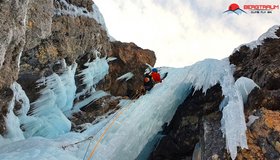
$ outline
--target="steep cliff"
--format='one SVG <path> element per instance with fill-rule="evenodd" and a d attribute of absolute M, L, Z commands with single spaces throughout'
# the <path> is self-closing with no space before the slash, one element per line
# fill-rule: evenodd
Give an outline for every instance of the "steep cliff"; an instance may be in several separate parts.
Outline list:
<path fill-rule="evenodd" d="M 256 41 L 243 45 L 236 49 L 233 54 L 229 57 L 230 62 L 235 65 L 235 70 L 234 75 L 235 79 L 242 77 L 248 77 L 255 81 L 261 88 L 256 88 L 249 94 L 247 102 L 244 106 L 245 114 L 247 122 L 247 133 L 248 149 L 239 149 L 237 159 L 280 159 L 279 144 L 279 132 L 277 123 L 280 123 L 278 115 L 280 103 L 279 98 L 279 91 L 280 78 L 279 80 L 280 52 L 279 48 L 280 44 L 279 38 L 280 34 L 279 26 L 274 26 L 268 32 L 264 34 Z M 205 95 L 202 91 L 197 91 L 186 99 L 184 103 L 179 107 L 171 122 L 163 131 L 164 136 L 150 156 L 150 159 L 183 159 L 187 158 L 202 159 L 231 159 L 226 148 L 226 142 L 221 129 L 221 112 L 219 108 L 223 98 L 219 83 L 217 85 L 208 90 Z M 274 36 L 266 38 L 270 33 Z"/>
<path fill-rule="evenodd" d="M 146 67 L 146 63 L 154 65 L 156 59 L 153 51 L 143 49 L 132 43 L 110 42 L 106 26 L 102 16 L 97 7 L 92 0 L 25 0 L 21 1 L 15 0 L 11 1 L 0 1 L 0 24 L 1 28 L 0 35 L 0 75 L 0 134 L 5 135 L 7 131 L 5 118 L 10 111 L 8 109 L 15 93 L 11 90 L 11 85 L 17 81 L 25 92 L 30 102 L 30 108 L 27 114 L 32 115 L 36 106 L 36 101 L 43 96 L 42 90 L 47 84 L 41 85 L 39 81 L 44 77 L 61 76 L 68 71 L 67 66 L 72 66 L 72 71 L 74 71 L 74 82 L 77 89 L 73 91 L 77 94 L 85 89 L 84 78 L 81 74 L 87 68 L 86 64 L 94 61 L 97 57 L 102 58 L 116 57 L 117 59 L 109 63 L 109 73 L 103 81 L 98 84 L 94 84 L 94 88 L 107 92 L 108 96 L 96 102 L 89 102 L 82 110 L 85 112 L 77 113 L 78 119 L 84 123 L 93 121 L 96 117 L 104 114 L 117 106 L 117 102 L 122 97 L 116 98 L 113 96 L 127 96 L 131 97 L 137 93 L 141 86 L 142 75 Z M 73 106 L 91 96 L 91 92 L 87 91 L 84 95 L 81 94 L 72 100 Z M 134 75 L 130 81 L 118 81 L 115 79 L 130 71 Z M 16 104 L 13 109 L 15 113 L 20 110 L 24 102 L 16 100 Z M 97 107 L 106 102 L 107 109 Z M 81 123 L 73 117 L 73 125 Z M 80 119 L 84 114 L 88 114 L 87 118 Z M 77 63 L 77 68 L 74 67 Z M 98 109 L 91 109 L 93 107 Z"/>

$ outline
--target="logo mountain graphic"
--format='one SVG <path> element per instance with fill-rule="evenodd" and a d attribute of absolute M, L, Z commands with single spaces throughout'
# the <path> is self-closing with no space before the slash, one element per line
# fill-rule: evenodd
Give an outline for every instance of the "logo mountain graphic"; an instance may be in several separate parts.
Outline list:
<path fill-rule="evenodd" d="M 241 13 L 246 13 L 244 10 L 240 9 L 239 5 L 235 3 L 233 3 L 229 5 L 228 10 L 227 10 L 222 13 L 228 13 L 229 14 L 234 13 L 238 15 L 243 14 Z"/>

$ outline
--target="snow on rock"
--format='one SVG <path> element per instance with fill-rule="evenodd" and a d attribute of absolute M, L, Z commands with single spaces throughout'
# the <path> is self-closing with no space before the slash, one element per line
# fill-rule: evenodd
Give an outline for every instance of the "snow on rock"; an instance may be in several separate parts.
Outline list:
<path fill-rule="evenodd" d="M 256 120 L 260 118 L 257 116 L 251 115 L 247 118 L 250 120 L 246 123 L 247 127 L 250 127 L 255 121 Z"/>
<path fill-rule="evenodd" d="M 75 113 L 79 111 L 80 111 L 81 108 L 89 104 L 89 103 L 93 103 L 95 101 L 105 96 L 109 95 L 109 94 L 103 91 L 98 91 L 91 93 L 91 95 L 85 99 L 75 104 L 72 110 L 71 109 L 71 113 Z M 69 117 L 71 115 L 70 113 Z"/>
<path fill-rule="evenodd" d="M 117 78 L 117 80 L 123 80 L 127 81 L 133 77 L 135 75 L 133 73 L 129 72 Z"/>
<path fill-rule="evenodd" d="M 107 26 L 106 28 L 105 22 L 103 16 L 99 10 L 99 9 L 96 4 L 93 4 L 92 6 L 93 10 L 94 11 L 90 12 L 85 8 L 81 7 L 78 7 L 72 4 L 70 4 L 65 0 L 57 0 L 61 3 L 67 8 L 65 9 L 57 9 L 55 10 L 55 14 L 60 15 L 64 15 L 75 16 L 82 16 L 95 19 L 102 27 L 106 32 L 107 30 Z"/>
<path fill-rule="evenodd" d="M 116 57 L 108 57 L 107 60 L 107 62 L 109 62 L 113 61 L 117 59 Z"/>
<path fill-rule="evenodd" d="M 276 39 L 280 39 L 279 38 L 276 34 L 276 32 L 279 28 L 280 26 L 278 25 L 274 25 L 276 26 L 271 27 L 268 31 L 264 33 L 255 41 L 253 41 L 249 43 L 241 45 L 234 50 L 233 53 L 236 51 L 239 51 L 240 47 L 244 45 L 248 47 L 252 50 L 255 48 L 257 48 L 257 46 L 262 45 L 263 41 L 268 38 Z"/>

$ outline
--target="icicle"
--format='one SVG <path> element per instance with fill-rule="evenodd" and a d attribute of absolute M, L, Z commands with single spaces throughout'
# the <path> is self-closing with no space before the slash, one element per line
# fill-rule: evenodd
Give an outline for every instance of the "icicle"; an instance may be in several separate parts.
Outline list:
<path fill-rule="evenodd" d="M 108 57 L 107 60 L 107 62 L 109 62 L 113 61 L 117 59 L 116 57 Z"/>
<path fill-rule="evenodd" d="M 72 65 L 67 67 L 67 66 L 64 60 L 62 60 L 61 63 L 65 70 L 60 76 L 55 73 L 47 77 L 43 77 L 37 81 L 38 88 L 44 86 L 40 91 L 41 96 L 34 102 L 31 104 L 35 106 L 32 111 L 32 116 L 28 116 L 24 121 L 25 133 L 24 133 L 26 137 L 35 136 L 42 136 L 46 137 L 53 138 L 57 136 L 70 131 L 71 127 L 71 123 L 66 117 L 63 112 L 69 111 L 73 106 L 73 102 L 75 97 L 76 87 L 74 78 L 77 66 L 76 62 Z"/>
<path fill-rule="evenodd" d="M 133 77 L 135 75 L 131 72 L 129 72 L 117 78 L 117 80 L 124 80 L 124 78 L 126 82 L 127 81 Z"/>
<path fill-rule="evenodd" d="M 81 73 L 77 75 L 82 77 L 83 84 L 85 85 L 85 89 L 84 89 L 80 92 L 76 94 L 77 99 L 78 98 L 82 95 L 84 95 L 87 93 L 94 93 L 95 91 L 95 85 L 107 75 L 109 71 L 109 67 L 106 57 L 100 59 L 98 55 L 95 51 L 96 55 L 96 59 L 91 62 L 88 62 L 83 65 L 87 67 L 87 68 L 81 71 Z"/>
<path fill-rule="evenodd" d="M 23 97 L 21 90 L 22 92 L 22 90 L 19 84 L 15 82 L 11 85 L 11 89 L 13 90 L 13 97 L 10 103 L 9 103 L 7 116 L 5 119 L 7 129 L 7 133 L 5 136 L 5 138 L 7 138 L 13 141 L 16 141 L 24 139 L 23 133 L 21 129 L 20 128 L 20 122 L 19 118 L 15 115 L 13 110 L 15 105 L 15 102 Z M 22 108 L 21 108 L 20 112 L 25 113 L 28 108 L 26 108 L 23 106 L 28 104 L 23 104 Z M 26 107 L 28 107 L 27 105 Z"/>

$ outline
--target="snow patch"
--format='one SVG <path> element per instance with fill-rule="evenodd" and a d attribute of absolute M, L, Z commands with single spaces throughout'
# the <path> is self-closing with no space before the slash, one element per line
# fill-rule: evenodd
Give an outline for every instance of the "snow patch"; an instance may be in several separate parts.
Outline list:
<path fill-rule="evenodd" d="M 109 40 L 110 42 L 114 42 L 117 41 L 115 38 L 110 35 L 109 36 Z"/>
<path fill-rule="evenodd" d="M 274 25 L 274 26 L 270 28 L 267 32 L 263 33 L 256 41 L 249 42 L 251 43 L 243 44 L 241 45 L 234 50 L 233 53 L 240 50 L 241 46 L 245 46 L 244 45 L 248 47 L 252 50 L 255 48 L 257 48 L 257 46 L 262 45 L 265 39 L 269 38 L 274 39 L 279 39 L 279 38 L 276 34 L 276 32 L 279 28 L 280 26 L 278 25 Z"/>
<path fill-rule="evenodd" d="M 123 80 L 127 81 L 131 79 L 134 75 L 132 72 L 129 72 L 117 78 L 118 81 Z"/>
<path fill-rule="evenodd" d="M 251 115 L 247 118 L 250 120 L 246 123 L 247 127 L 250 127 L 256 120 L 260 118 L 260 117 L 252 115 Z"/>
<path fill-rule="evenodd" d="M 105 22 L 103 16 L 99 10 L 96 4 L 93 4 L 92 7 L 93 11 L 91 12 L 89 12 L 86 8 L 82 7 L 78 7 L 74 5 L 67 3 L 67 1 L 65 0 L 57 0 L 67 9 L 56 9 L 55 12 L 56 15 L 67 15 L 76 17 L 78 16 L 82 16 L 95 19 L 102 27 L 106 32 L 107 30 L 107 26 L 106 28 Z"/>
<path fill-rule="evenodd" d="M 109 62 L 113 61 L 117 59 L 116 57 L 108 57 L 107 60 L 107 62 Z"/>
<path fill-rule="evenodd" d="M 90 96 L 83 100 L 75 104 L 73 110 L 70 112 L 75 113 L 79 111 L 80 111 L 81 108 L 91 103 L 92 103 L 97 100 L 105 96 L 109 95 L 109 94 L 103 91 L 95 91 L 97 92 L 93 92 Z"/>

